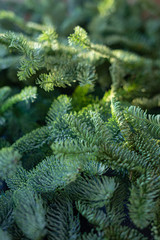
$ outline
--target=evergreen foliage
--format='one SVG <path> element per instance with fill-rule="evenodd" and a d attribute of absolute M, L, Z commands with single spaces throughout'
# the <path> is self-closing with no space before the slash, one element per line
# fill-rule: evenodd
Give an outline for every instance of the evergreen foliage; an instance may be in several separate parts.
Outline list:
<path fill-rule="evenodd" d="M 160 236 L 160 107 L 159 78 L 160 71 L 159 38 L 160 27 L 159 12 L 155 4 L 151 4 L 148 0 L 136 1 L 131 7 L 126 0 L 51 1 L 41 0 L 38 7 L 36 1 L 25 1 L 17 8 L 21 14 L 5 10 L 0 11 L 0 75 L 1 79 L 0 94 L 0 179 L 4 186 L 0 190 L 0 239 L 7 240 L 13 239 L 50 240 L 143 240 L 159 240 Z M 28 13 L 28 9 L 32 13 L 29 21 L 24 20 L 23 16 Z M 144 9 L 148 10 L 148 18 L 142 21 Z M 3 3 L 5 9 L 8 3 Z"/>

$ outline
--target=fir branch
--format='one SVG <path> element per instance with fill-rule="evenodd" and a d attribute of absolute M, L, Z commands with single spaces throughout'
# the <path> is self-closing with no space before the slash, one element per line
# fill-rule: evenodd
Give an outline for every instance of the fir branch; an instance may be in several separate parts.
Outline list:
<path fill-rule="evenodd" d="M 160 217 L 159 213 L 160 207 L 160 199 L 158 198 L 156 202 L 156 210 L 155 217 L 152 223 L 152 233 L 154 237 L 155 240 L 158 240 L 160 235 Z"/>
<path fill-rule="evenodd" d="M 91 65 L 82 63 L 79 63 L 77 67 L 77 81 L 80 83 L 80 87 L 81 86 L 88 84 L 93 85 L 97 79 L 96 70 L 95 72 L 95 67 Z"/>
<path fill-rule="evenodd" d="M 55 155 L 60 159 L 75 159 L 76 162 L 79 162 L 80 166 L 82 162 L 82 166 L 80 168 L 83 166 L 83 161 L 91 160 L 95 160 L 98 154 L 98 149 L 96 145 L 90 143 L 90 144 L 82 140 L 83 141 L 78 141 L 70 139 L 66 139 L 66 140 L 53 143 L 52 145 L 52 149 Z"/>
<path fill-rule="evenodd" d="M 72 203 L 69 199 L 64 196 L 62 194 L 63 198 L 64 199 L 60 198 L 56 199 L 55 203 L 50 206 L 48 210 L 47 219 L 48 225 L 47 225 L 49 236 L 49 240 L 77 240 L 80 235 L 80 223 L 79 218 L 78 216 L 74 216 L 73 212 L 73 208 Z"/>
<path fill-rule="evenodd" d="M 27 188 L 23 188 L 14 192 L 14 197 L 15 209 L 14 211 L 16 223 L 25 235 L 27 237 L 30 239 L 37 240 L 43 237 L 46 233 L 45 224 L 46 226 L 45 219 L 45 211 L 41 197 L 31 190 Z"/>
<path fill-rule="evenodd" d="M 93 135 L 93 130 L 92 126 L 91 126 L 85 121 L 84 120 L 80 114 L 78 117 L 78 115 L 75 111 L 74 114 L 67 114 L 66 113 L 65 118 L 68 123 L 69 127 L 74 134 L 75 135 L 81 140 L 84 141 L 84 145 L 86 141 L 86 146 L 88 142 L 88 148 L 90 144 L 95 145 L 94 142 L 96 142 L 96 138 Z"/>
<path fill-rule="evenodd" d="M 64 129 L 68 129 L 67 128 L 66 122 L 62 119 L 65 114 L 71 109 L 71 99 L 64 95 L 61 96 L 55 100 L 53 102 L 46 117 L 46 121 L 47 125 L 40 128 L 38 128 L 18 139 L 12 146 L 16 149 L 21 153 L 29 152 L 33 150 L 41 147 L 45 144 L 49 144 L 54 140 L 59 139 L 65 133 Z"/>
<path fill-rule="evenodd" d="M 87 36 L 87 32 L 82 28 L 78 26 L 74 28 L 74 33 L 72 34 L 68 37 L 69 45 L 77 47 L 77 46 L 91 50 L 97 53 L 98 54 L 103 58 L 111 59 L 111 58 L 119 60 L 119 58 L 114 54 L 113 54 L 112 50 L 105 46 L 104 45 L 100 45 L 91 43 L 89 37 Z"/>
<path fill-rule="evenodd" d="M 159 147 L 156 139 L 152 138 L 149 134 L 142 132 L 143 133 L 136 131 L 139 133 L 135 136 L 134 141 L 135 139 L 135 149 L 144 159 L 145 165 L 146 163 L 146 168 L 150 168 L 151 169 L 153 168 L 158 170 L 159 168 L 159 163 L 160 151 L 160 147 Z"/>
<path fill-rule="evenodd" d="M 37 92 L 37 88 L 35 87 L 34 87 L 28 86 L 30 87 L 25 87 L 20 93 L 13 96 L 9 98 L 5 101 L 4 101 L 2 105 L 1 104 L 0 112 L 3 113 L 9 108 L 13 105 L 17 103 L 18 102 L 22 101 L 26 101 L 31 100 L 33 102 L 35 100 Z"/>
<path fill-rule="evenodd" d="M 43 30 L 42 34 L 38 37 L 38 40 L 39 42 L 44 44 L 44 46 L 54 49 L 55 47 L 55 45 L 56 47 L 58 43 L 57 41 L 58 35 L 55 30 L 54 28 L 48 27 L 47 30 Z"/>
<path fill-rule="evenodd" d="M 129 208 L 130 216 L 133 222 L 140 228 L 144 228 L 148 226 L 153 220 L 155 216 L 156 211 L 155 204 L 155 200 L 159 195 L 160 177 L 154 176 L 150 173 L 148 172 L 144 175 L 143 175 L 139 178 L 137 180 L 135 185 L 132 185 L 130 199 L 129 198 L 130 203 Z"/>
<path fill-rule="evenodd" d="M 26 37 L 25 36 L 21 34 L 17 34 L 10 32 L 8 32 L 8 33 L 0 35 L 0 43 L 7 45 L 9 48 L 10 49 L 14 49 L 21 54 L 22 54 L 20 67 L 19 70 L 18 74 L 19 80 L 25 80 L 35 74 L 37 70 L 39 70 L 43 65 L 43 60 L 42 62 L 43 57 L 42 52 L 39 45 L 38 47 L 36 43 L 34 47 L 34 45 L 33 42 L 28 42 Z"/>
<path fill-rule="evenodd" d="M 124 138 L 126 143 L 130 149 L 133 149 L 134 147 L 134 134 L 132 130 L 131 132 L 131 126 L 130 126 L 125 118 L 125 115 L 123 114 L 123 110 L 119 102 L 117 102 L 113 97 L 112 100 L 111 105 L 112 113 L 115 117 L 117 120 L 121 133 Z"/>
<path fill-rule="evenodd" d="M 63 95 L 59 96 L 56 100 L 54 100 L 50 108 L 46 117 L 46 119 L 47 125 L 51 125 L 55 122 L 57 121 L 70 111 L 71 107 L 71 99 L 65 95 Z"/>
<path fill-rule="evenodd" d="M 15 190 L 16 190 L 22 186 L 20 185 L 24 185 L 27 182 L 29 174 L 23 167 L 17 167 L 17 169 L 15 173 L 10 177 L 9 176 L 6 180 L 7 185 L 9 188 L 10 189 L 14 191 Z"/>
<path fill-rule="evenodd" d="M 100 159 L 110 167 L 113 169 L 117 169 L 117 170 L 122 167 L 124 169 L 130 170 L 135 170 L 141 172 L 143 172 L 145 169 L 145 165 L 143 157 L 138 154 L 137 152 L 133 151 L 130 150 L 118 144 L 109 142 L 105 145 L 105 149 L 102 152 L 100 158 Z"/>
<path fill-rule="evenodd" d="M 55 191 L 59 188 L 60 189 L 64 188 L 66 185 L 75 180 L 79 171 L 78 172 L 78 167 L 77 163 L 73 163 L 69 161 L 63 161 L 55 159 L 56 158 L 52 156 L 47 158 L 37 165 L 35 169 L 31 172 L 29 178 L 27 182 L 28 185 L 33 187 L 36 191 L 40 192 L 44 192 Z"/>
<path fill-rule="evenodd" d="M 101 210 L 95 208 L 83 203 L 82 201 L 77 201 L 76 203 L 76 207 L 79 212 L 80 212 L 82 216 L 84 216 L 89 222 L 90 223 L 101 229 L 105 229 L 110 223 L 111 225 L 111 223 L 108 218 L 107 218 L 105 213 Z"/>
<path fill-rule="evenodd" d="M 154 115 L 148 114 L 147 116 L 147 112 L 141 109 L 140 107 L 130 106 L 127 110 L 126 108 L 126 113 L 130 113 L 126 115 L 128 116 L 128 118 L 132 121 L 133 121 L 134 124 L 140 128 L 144 129 L 146 131 L 154 137 L 159 139 L 160 137 L 160 115 Z"/>
<path fill-rule="evenodd" d="M 106 213 L 103 212 L 105 211 L 98 209 L 100 208 L 93 207 L 88 204 L 84 203 L 85 202 L 78 200 L 80 201 L 76 201 L 76 207 L 81 214 L 92 224 L 99 228 L 100 230 L 104 230 L 108 227 L 117 225 L 117 227 L 118 227 L 120 223 L 121 223 L 123 219 L 121 213 L 120 214 L 117 210 L 116 215 L 115 212 L 111 210 Z"/>
<path fill-rule="evenodd" d="M 73 194 L 74 198 L 74 199 L 78 199 L 89 205 L 90 207 L 94 207 L 98 208 L 102 207 L 107 204 L 112 197 L 114 192 L 118 186 L 118 185 L 114 180 L 113 178 L 108 178 L 107 176 L 103 176 L 101 177 L 87 177 L 81 178 L 83 177 L 78 178 L 74 183 L 70 185 L 69 190 L 71 197 Z"/>
<path fill-rule="evenodd" d="M 51 127 L 49 126 L 44 126 L 40 128 L 38 128 L 27 134 L 22 137 L 15 142 L 12 146 L 13 148 L 18 150 L 20 153 L 24 153 L 41 147 L 45 144 L 50 142 L 53 138 L 52 134 L 51 133 Z"/>
<path fill-rule="evenodd" d="M 131 102 L 155 112 L 152 108 L 159 105 L 159 95 L 158 88 L 159 84 L 160 64 L 158 47 L 159 41 L 159 20 L 148 18 L 142 23 L 142 10 L 138 0 L 131 8 L 125 0 L 102 0 L 98 1 L 82 1 L 81 6 L 76 8 L 76 12 L 69 16 L 61 12 L 60 17 L 56 19 L 57 6 L 64 10 L 63 3 L 51 3 L 45 1 L 41 10 L 42 16 L 37 17 L 37 4 L 28 4 L 36 9 L 36 16 L 32 10 L 32 17 L 46 23 L 45 25 L 27 22 L 12 12 L 0 11 L 0 19 L 4 28 L 10 22 L 23 30 L 23 34 L 13 33 L 5 33 L 1 28 L 0 44 L 9 48 L 13 53 L 11 57 L 6 47 L 0 47 L 0 69 L 6 69 L 3 75 L 2 83 L 7 80 L 15 81 L 12 77 L 20 59 L 20 65 L 18 75 L 20 80 L 31 80 L 36 78 L 39 86 L 48 91 L 60 88 L 55 94 L 61 96 L 54 100 L 46 118 L 46 125 L 36 129 L 35 127 L 44 121 L 36 116 L 41 106 L 45 112 L 44 104 L 49 103 L 52 96 L 44 94 L 40 91 L 40 101 L 34 105 L 29 116 L 35 116 L 33 127 L 26 119 L 22 104 L 14 111 L 6 111 L 14 104 L 20 101 L 29 99 L 36 95 L 36 89 L 32 88 L 10 97 L 10 88 L 2 86 L 0 90 L 0 104 L 2 116 L 0 118 L 0 147 L 5 147 L 0 150 L 0 178 L 5 179 L 6 188 L 10 189 L 0 193 L 0 233 L 4 239 L 9 238 L 8 233 L 12 235 L 13 239 L 46 239 L 111 240 L 145 240 L 150 238 L 159 239 L 160 231 L 160 219 L 159 215 L 160 205 L 160 176 L 159 172 L 160 146 L 160 116 L 150 114 L 134 106 L 128 107 Z M 17 116 L 21 118 L 22 128 L 29 125 L 29 129 L 34 129 L 13 143 L 21 135 L 21 126 L 16 137 L 11 127 Z M 78 26 L 74 29 L 74 33 L 69 36 L 67 45 L 64 38 L 71 30 L 76 15 L 80 20 L 79 24 L 86 27 L 89 32 Z M 67 86 L 71 87 L 69 94 L 73 92 L 73 100 L 65 95 L 61 95 L 62 89 Z M 92 229 L 90 233 L 83 233 L 84 223 Z M 60 39 L 52 25 L 52 19 L 56 24 Z M 54 14 L 50 15 L 49 11 L 51 5 L 56 9 Z M 22 161 L 23 169 L 19 163 L 21 153 L 25 156 Z M 106 93 L 101 101 L 95 95 L 100 96 L 107 89 Z M 71 5 L 79 6 L 78 1 L 73 0 Z M 94 84 L 96 91 L 91 95 L 89 91 L 93 89 Z M 75 91 L 76 84 L 81 85 Z M 48 209 L 46 217 L 45 204 Z M 149 235 L 146 239 L 146 228 Z"/>
<path fill-rule="evenodd" d="M 14 221 L 13 208 L 13 204 L 12 193 L 13 195 L 12 191 L 8 191 L 6 192 L 1 194 L 0 197 L 0 225 L 2 229 L 3 230 L 5 231 L 11 227 Z"/>
<path fill-rule="evenodd" d="M 68 39 L 69 41 L 69 43 L 72 47 L 72 45 L 79 46 L 84 47 L 82 48 L 90 47 L 90 41 L 87 35 L 87 33 L 84 29 L 79 26 L 77 26 L 76 28 L 75 26 L 74 33 L 75 34 L 71 34 Z"/>
<path fill-rule="evenodd" d="M 68 86 L 71 86 L 71 82 L 73 82 L 74 81 L 68 78 L 64 79 L 64 69 L 58 68 L 53 69 L 56 70 L 48 73 L 50 74 L 45 74 L 45 73 L 40 75 L 39 78 L 38 78 L 36 83 L 42 88 L 46 91 L 53 91 L 55 87 L 61 87 L 65 88 L 68 84 Z"/>
<path fill-rule="evenodd" d="M 21 157 L 21 156 L 18 151 L 14 150 L 11 146 L 10 148 L 2 148 L 0 151 L 0 177 L 3 179 L 5 179 L 9 177 L 15 173 L 17 166 Z"/>

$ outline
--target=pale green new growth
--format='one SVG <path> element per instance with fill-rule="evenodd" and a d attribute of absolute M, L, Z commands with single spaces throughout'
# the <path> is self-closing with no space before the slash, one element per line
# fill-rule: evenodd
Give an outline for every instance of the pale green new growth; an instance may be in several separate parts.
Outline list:
<path fill-rule="evenodd" d="M 43 31 L 41 35 L 38 37 L 38 41 L 45 44 L 43 45 L 47 47 L 55 48 L 56 44 L 57 46 L 57 41 L 56 41 L 58 37 L 57 33 L 56 33 L 54 28 L 48 28 L 47 30 Z"/>
<path fill-rule="evenodd" d="M 87 33 L 84 29 L 79 26 L 77 26 L 76 28 L 75 26 L 74 33 L 70 35 L 68 39 L 69 39 L 69 43 L 72 47 L 72 45 L 79 46 L 86 48 L 90 46 L 90 41 L 87 35 Z"/>

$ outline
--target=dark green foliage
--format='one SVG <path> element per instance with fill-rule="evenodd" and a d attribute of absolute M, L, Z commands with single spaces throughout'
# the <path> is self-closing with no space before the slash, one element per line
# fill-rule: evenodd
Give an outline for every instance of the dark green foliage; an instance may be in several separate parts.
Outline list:
<path fill-rule="evenodd" d="M 62 197 L 58 197 L 55 202 L 55 203 L 50 206 L 48 210 L 47 221 L 48 225 L 49 239 L 62 240 L 77 240 L 80 235 L 80 225 L 79 216 L 74 216 L 72 204 L 71 200 L 67 198 L 68 197 L 61 195 L 66 198 L 65 201 Z"/>
<path fill-rule="evenodd" d="M 0 208 L 1 206 L 0 213 L 0 217 L 1 215 L 0 219 L 1 229 L 5 231 L 12 225 L 14 220 L 13 213 L 13 204 L 12 195 L 12 191 L 7 191 L 4 195 L 2 192 L 0 200 Z"/>
<path fill-rule="evenodd" d="M 16 4 L 15 12 L 1 10 L 0 15 L 0 115 L 0 180 L 6 187 L 0 190 L 0 239 L 7 240 L 31 239 L 36 240 L 142 240 L 159 240 L 160 236 L 160 95 L 159 89 L 160 63 L 159 45 L 160 21 L 160 13 L 156 5 L 148 0 L 137 1 L 131 6 L 126 0 L 87 0 L 50 1 L 42 0 L 38 2 L 34 0 Z M 3 1 L 2 8 L 6 9 L 13 5 Z M 148 11 L 148 18 L 143 19 L 144 11 Z"/>
<path fill-rule="evenodd" d="M 18 151 L 14 151 L 13 148 L 2 148 L 0 152 L 0 176 L 2 179 L 6 179 L 12 175 L 13 175 L 16 170 L 16 166 L 18 163 L 21 157 L 21 156 Z"/>

